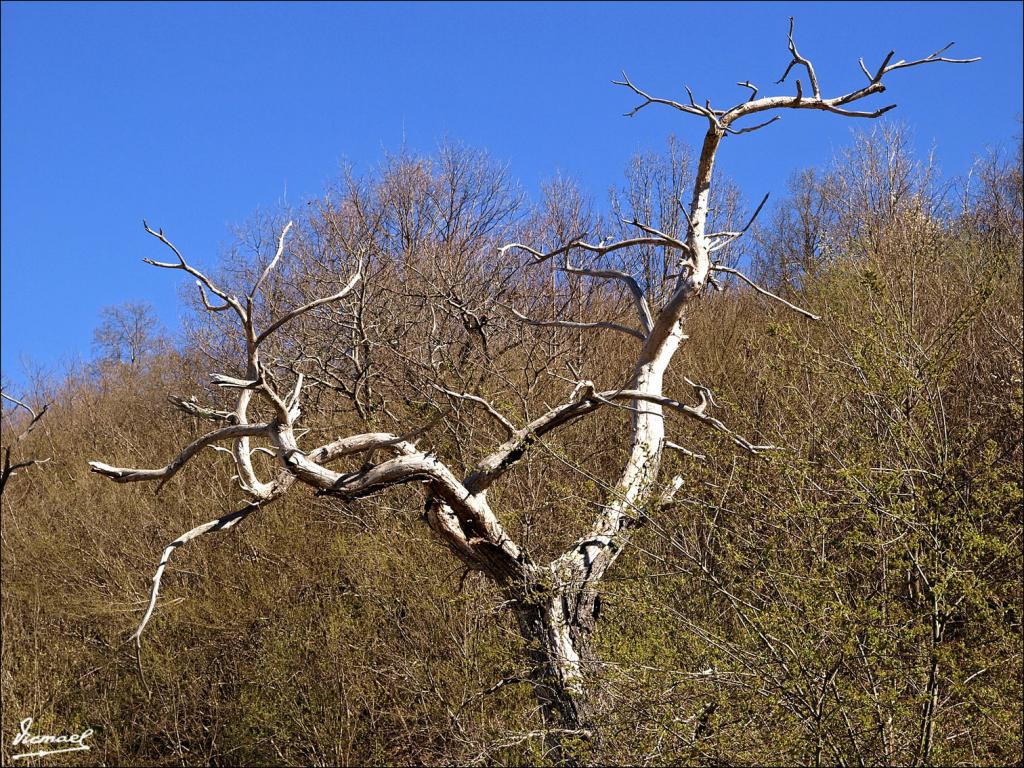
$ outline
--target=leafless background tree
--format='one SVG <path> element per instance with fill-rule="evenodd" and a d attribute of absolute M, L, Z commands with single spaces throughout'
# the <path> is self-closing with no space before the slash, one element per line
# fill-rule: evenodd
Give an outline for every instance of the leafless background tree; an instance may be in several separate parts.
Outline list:
<path fill-rule="evenodd" d="M 152 306 L 141 302 L 126 302 L 122 304 L 104 307 L 100 312 L 100 322 L 93 334 L 93 347 L 102 363 L 123 363 L 134 366 L 149 356 L 157 353 L 163 349 L 165 333 Z"/>

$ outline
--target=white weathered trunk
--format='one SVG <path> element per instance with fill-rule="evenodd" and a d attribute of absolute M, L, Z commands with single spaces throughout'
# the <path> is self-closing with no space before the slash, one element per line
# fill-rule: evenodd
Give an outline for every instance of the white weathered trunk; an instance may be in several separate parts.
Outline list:
<path fill-rule="evenodd" d="M 587 652 L 587 645 L 580 637 L 581 625 L 570 613 L 569 606 L 571 596 L 561 589 L 536 589 L 529 598 L 519 601 L 516 611 L 521 633 L 527 645 L 527 655 L 530 663 L 535 694 L 545 720 L 567 729 L 583 729 L 589 720 L 590 711 L 583 684 L 581 650 Z"/>
<path fill-rule="evenodd" d="M 630 402 L 634 412 L 630 455 L 617 483 L 590 531 L 550 565 L 550 580 L 539 604 L 529 605 L 521 612 L 520 623 L 527 641 L 538 644 L 545 657 L 540 658 L 547 679 L 537 686 L 538 698 L 548 715 L 557 715 L 567 729 L 585 729 L 596 706 L 584 684 L 598 602 L 597 587 L 626 544 L 630 531 L 646 513 L 656 487 L 665 438 L 663 406 L 636 398 Z M 635 369 L 631 389 L 662 398 L 665 373 L 684 336 L 682 329 L 686 305 L 704 289 L 710 270 L 706 226 L 715 153 L 724 134 L 712 128 L 705 137 L 690 209 L 690 231 L 691 267 L 681 278 L 672 297 L 655 318 Z"/>

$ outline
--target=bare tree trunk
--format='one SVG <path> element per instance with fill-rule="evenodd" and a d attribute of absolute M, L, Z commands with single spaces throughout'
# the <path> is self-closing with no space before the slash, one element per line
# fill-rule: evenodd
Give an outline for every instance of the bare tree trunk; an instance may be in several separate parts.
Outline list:
<path fill-rule="evenodd" d="M 599 708 L 593 690 L 584 684 L 593 657 L 590 640 L 597 616 L 596 592 L 587 586 L 537 584 L 515 603 L 515 612 L 526 647 L 526 659 L 530 669 L 530 679 L 548 735 L 554 758 L 558 765 L 582 765 L 585 761 L 582 750 L 597 738 L 595 718 Z"/>
<path fill-rule="evenodd" d="M 590 531 L 550 565 L 550 583 L 532 588 L 517 613 L 521 631 L 528 644 L 537 696 L 546 720 L 556 719 L 565 729 L 592 732 L 597 703 L 584 684 L 590 651 L 590 639 L 599 609 L 597 586 L 628 540 L 629 532 L 640 520 L 656 486 L 665 438 L 664 411 L 659 403 L 637 399 L 630 402 L 634 410 L 631 454 L 616 486 Z M 632 391 L 656 398 L 663 397 L 663 376 L 683 337 L 682 317 L 686 303 L 702 289 L 710 266 L 704 234 L 709 190 L 715 153 L 722 134 L 711 130 L 705 141 L 691 208 L 691 237 L 688 242 L 694 263 L 670 304 L 655 320 L 630 383 Z"/>
<path fill-rule="evenodd" d="M 523 637 L 527 644 L 527 654 L 531 667 L 531 678 L 537 698 L 546 722 L 571 730 L 586 731 L 592 726 L 591 718 L 595 710 L 583 684 L 583 668 L 590 657 L 589 637 L 594 625 L 594 614 L 578 611 L 580 591 L 561 588 L 542 592 L 535 590 L 533 596 L 517 604 L 516 615 Z"/>

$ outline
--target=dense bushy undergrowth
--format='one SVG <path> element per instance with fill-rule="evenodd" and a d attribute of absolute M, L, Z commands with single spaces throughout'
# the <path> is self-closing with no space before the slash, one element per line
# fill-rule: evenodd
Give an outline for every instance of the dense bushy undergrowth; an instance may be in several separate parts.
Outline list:
<path fill-rule="evenodd" d="M 706 457 L 674 456 L 662 473 L 687 481 L 671 506 L 652 512 L 603 588 L 593 685 L 601 701 L 600 738 L 583 748 L 585 761 L 612 764 L 1019 764 L 1022 758 L 1022 298 L 1020 158 L 982 160 L 971 183 L 939 188 L 928 167 L 912 160 L 899 130 L 863 136 L 832 167 L 795 176 L 790 195 L 744 255 L 768 286 L 824 317 L 815 324 L 736 285 L 699 303 L 668 389 L 685 398 L 684 375 L 716 391 L 719 416 L 738 432 L 781 446 L 766 458 L 739 454 L 730 441 L 673 418 L 673 439 Z M 169 408 L 165 396 L 208 393 L 204 374 L 231 356 L 216 327 L 200 317 L 181 352 L 155 351 L 133 362 L 113 359 L 40 387 L 32 399 L 55 404 L 17 452 L 51 459 L 12 478 L 2 499 L 3 763 L 20 719 L 32 716 L 40 733 L 95 729 L 93 752 L 62 757 L 65 764 L 530 764 L 548 759 L 515 625 L 493 586 L 464 569 L 429 536 L 415 489 L 399 489 L 352 504 L 296 492 L 232 531 L 199 540 L 176 555 L 142 649 L 143 683 L 128 637 L 140 616 L 158 553 L 178 534 L 239 502 L 225 462 L 210 450 L 156 496 L 148 485 L 116 486 L 88 472 L 90 458 L 159 467 L 203 425 Z M 628 319 L 627 306 L 591 288 L 557 286 L 493 262 L 492 243 L 523 227 L 555 237 L 587 208 L 565 184 L 551 188 L 548 209 L 529 215 L 494 175 L 451 172 L 470 156 L 446 149 L 437 160 L 397 157 L 374 179 L 347 182 L 342 198 L 327 196 L 301 230 L 307 256 L 281 278 L 280 294 L 301 293 L 337 265 L 320 243 L 333 220 L 347 237 L 380 243 L 366 282 L 374 295 L 376 344 L 409 361 L 421 341 L 393 318 L 423 317 L 426 293 L 409 290 L 425 261 L 448 264 L 465 282 L 464 307 L 488 289 L 540 312 L 546 302 Z M 623 411 L 609 408 L 539 444 L 490 502 L 533 552 L 550 554 L 578 534 L 622 459 Z M 619 336 L 545 328 L 517 330 L 494 304 L 485 334 L 463 315 L 434 322 L 453 374 L 465 383 L 487 364 L 520 386 L 486 393 L 501 408 L 553 402 L 569 366 L 612 387 L 630 362 Z M 414 388 L 424 371 L 377 358 L 359 386 L 346 390 L 328 361 L 306 411 L 310 443 L 392 420 L 433 424 L 420 443 L 466 467 L 494 434 L 480 414 Z M 667 161 L 637 160 L 622 204 L 664 220 L 685 183 L 686 153 L 675 145 Z M 474 223 L 462 240 L 415 231 L 444 179 L 468 188 Z M 328 315 L 294 329 L 337 350 Z M 243 239 L 222 266 L 227 277 L 252 272 Z M 4 422 L 5 443 L 18 422 Z"/>

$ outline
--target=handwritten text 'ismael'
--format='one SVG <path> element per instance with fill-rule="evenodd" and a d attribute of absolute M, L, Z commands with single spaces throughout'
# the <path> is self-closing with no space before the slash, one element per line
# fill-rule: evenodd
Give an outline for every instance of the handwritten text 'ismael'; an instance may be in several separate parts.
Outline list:
<path fill-rule="evenodd" d="M 91 727 L 77 734 L 62 734 L 58 735 L 40 734 L 32 735 L 31 730 L 34 718 L 28 717 L 20 722 L 21 731 L 15 736 L 12 742 L 13 746 L 34 746 L 43 745 L 54 748 L 19 754 L 12 756 L 12 760 L 21 758 L 38 757 L 64 752 L 79 751 L 87 751 L 91 748 L 85 741 L 95 733 Z"/>

